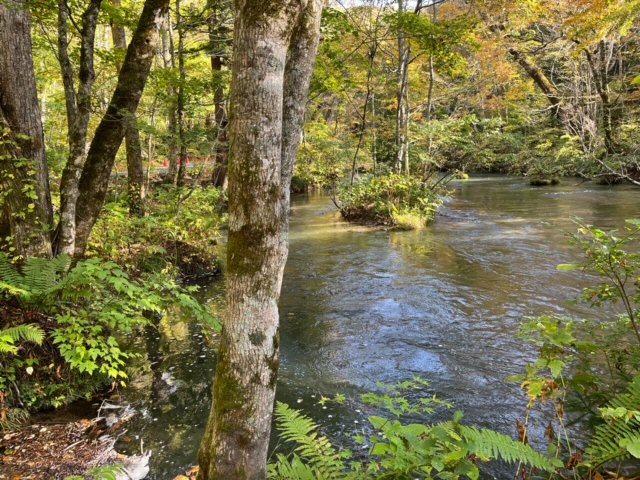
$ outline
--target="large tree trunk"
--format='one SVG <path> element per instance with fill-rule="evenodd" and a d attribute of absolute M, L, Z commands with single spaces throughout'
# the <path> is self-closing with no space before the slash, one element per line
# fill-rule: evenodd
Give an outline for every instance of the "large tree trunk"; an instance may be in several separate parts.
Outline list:
<path fill-rule="evenodd" d="M 158 40 L 158 30 L 168 9 L 169 0 L 146 0 L 138 25 L 128 49 L 127 54 L 119 74 L 117 85 L 108 108 L 95 133 L 80 180 L 80 192 L 76 216 L 76 243 L 75 256 L 83 256 L 92 229 L 103 206 L 107 190 L 110 174 L 114 164 L 116 155 L 124 136 L 125 124 L 124 119 L 135 115 L 156 51 Z"/>
<path fill-rule="evenodd" d="M 298 4 L 280 1 L 238 0 L 236 8 L 231 105 L 231 158 L 229 176 L 229 228 L 227 282 L 227 310 L 218 358 L 212 410 L 199 455 L 201 480 L 222 479 L 265 479 L 267 451 L 279 361 L 278 301 L 288 246 L 287 231 L 288 190 L 294 157 L 299 143 L 310 72 L 315 58 L 321 4 L 319 0 L 311 0 L 302 14 Z"/>
<path fill-rule="evenodd" d="M 144 170 L 139 130 L 134 116 L 125 119 L 126 123 L 125 128 L 125 138 L 127 165 L 128 199 L 129 211 L 131 215 L 138 216 L 143 216 L 145 211 L 144 200 L 145 193 L 144 188 Z M 115 48 L 123 51 L 127 49 L 126 34 L 124 26 L 111 22 L 112 39 Z M 121 7 L 121 0 L 111 0 L 113 7 Z M 119 71 L 121 66 L 118 62 L 117 67 Z"/>
<path fill-rule="evenodd" d="M 37 94 L 32 54 L 30 14 L 23 0 L 8 0 L 0 4 L 0 101 L 0 196 L 4 203 L 3 208 L 8 216 L 14 245 L 18 254 L 25 256 L 51 256 L 51 233 L 53 218 L 43 131 Z"/>
<path fill-rule="evenodd" d="M 91 0 L 82 17 L 80 65 L 78 74 L 79 86 L 76 93 L 74 74 L 68 50 L 69 45 L 68 34 L 69 11 L 66 0 L 58 0 L 58 55 L 64 85 L 68 131 L 69 156 L 61 177 L 60 192 L 60 219 L 54 253 L 73 255 L 75 249 L 76 223 L 76 205 L 79 194 L 79 179 L 86 157 L 86 148 L 88 128 L 91 112 L 91 91 L 95 79 L 94 64 L 94 52 L 96 27 L 102 0 Z"/>

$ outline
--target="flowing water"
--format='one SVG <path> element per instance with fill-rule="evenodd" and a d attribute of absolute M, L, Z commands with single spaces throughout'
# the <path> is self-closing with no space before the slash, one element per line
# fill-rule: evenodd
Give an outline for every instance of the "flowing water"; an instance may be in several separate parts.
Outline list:
<path fill-rule="evenodd" d="M 572 216 L 603 228 L 623 227 L 624 219 L 640 216 L 637 189 L 621 186 L 613 188 L 568 182 L 554 187 L 529 187 L 522 178 L 479 177 L 454 184 L 451 196 L 432 225 L 423 231 L 397 232 L 370 229 L 343 223 L 327 196 L 295 197 L 291 220 L 290 250 L 281 297 L 281 367 L 277 397 L 315 417 L 339 442 L 349 434 L 366 428 L 366 412 L 353 403 L 325 408 L 317 404 L 320 395 L 343 393 L 355 400 L 359 394 L 376 389 L 376 382 L 393 383 L 419 376 L 429 381 L 433 391 L 465 412 L 466 422 L 513 434 L 516 420 L 524 416 L 526 401 L 516 384 L 505 382 L 507 376 L 521 372 L 533 350 L 514 336 L 524 318 L 548 313 L 576 316 L 587 314 L 587 308 L 572 303 L 588 280 L 574 272 L 556 272 L 555 265 L 576 260 L 579 253 L 568 245 L 566 234 L 576 229 Z M 146 337 L 146 365 L 137 375 L 126 397 L 140 413 L 129 425 L 122 442 L 134 452 L 144 440 L 144 448 L 153 450 L 151 479 L 171 479 L 194 462 L 210 406 L 210 385 L 214 369 L 212 342 L 196 326 L 167 317 Z M 222 282 L 213 283 L 203 294 L 220 313 L 224 309 Z"/>

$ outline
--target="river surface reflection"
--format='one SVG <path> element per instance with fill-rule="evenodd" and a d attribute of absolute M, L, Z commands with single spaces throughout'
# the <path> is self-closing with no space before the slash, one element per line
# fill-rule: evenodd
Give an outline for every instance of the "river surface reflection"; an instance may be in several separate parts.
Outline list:
<path fill-rule="evenodd" d="M 316 403 L 319 396 L 343 393 L 352 398 L 376 388 L 376 381 L 391 383 L 418 376 L 428 379 L 434 392 L 465 412 L 467 422 L 513 434 L 516 419 L 523 417 L 526 402 L 517 385 L 503 381 L 507 376 L 521 372 L 533 351 L 514 336 L 525 317 L 551 313 L 578 317 L 586 312 L 585 306 L 570 303 L 589 280 L 573 272 L 556 272 L 555 265 L 574 261 L 579 253 L 567 244 L 567 233 L 575 231 L 572 216 L 603 228 L 622 227 L 626 218 L 640 217 L 637 189 L 623 186 L 612 188 L 569 181 L 554 187 L 529 187 L 522 178 L 478 177 L 453 184 L 453 193 L 429 229 L 411 232 L 373 230 L 344 223 L 326 196 L 303 196 L 294 198 L 291 220 L 290 250 L 280 303 L 282 359 L 277 398 L 305 411 L 328 426 L 327 431 L 336 436 L 360 430 L 366 423 L 366 411 L 351 406 L 322 408 Z M 127 395 L 140 413 L 130 425 L 124 442 L 133 450 L 143 438 L 146 448 L 153 449 L 151 478 L 169 480 L 193 463 L 209 410 L 211 377 L 215 366 L 212 344 L 197 327 L 168 317 L 146 337 L 147 364 Z M 220 313 L 224 308 L 223 284 L 216 282 L 203 294 Z"/>

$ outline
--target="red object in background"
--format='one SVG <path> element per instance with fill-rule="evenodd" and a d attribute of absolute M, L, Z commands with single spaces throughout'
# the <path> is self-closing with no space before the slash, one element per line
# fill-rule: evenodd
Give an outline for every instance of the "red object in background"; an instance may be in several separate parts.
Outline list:
<path fill-rule="evenodd" d="M 188 157 L 187 155 L 185 164 L 188 165 L 189 165 L 190 161 L 189 155 Z"/>
<path fill-rule="evenodd" d="M 178 165 L 182 165 L 182 158 L 180 155 L 178 158 Z"/>
<path fill-rule="evenodd" d="M 168 163 L 167 159 L 164 159 L 163 162 L 163 167 L 168 167 Z"/>

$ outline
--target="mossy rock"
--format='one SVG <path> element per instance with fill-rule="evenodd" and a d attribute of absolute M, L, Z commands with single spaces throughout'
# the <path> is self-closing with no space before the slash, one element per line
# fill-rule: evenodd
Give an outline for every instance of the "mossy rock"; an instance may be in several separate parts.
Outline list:
<path fill-rule="evenodd" d="M 560 183 L 560 179 L 557 177 L 539 177 L 535 176 L 537 177 L 531 177 L 529 180 L 529 184 L 533 186 L 543 186 L 556 185 Z"/>
<path fill-rule="evenodd" d="M 594 180 L 597 185 L 616 185 L 622 183 L 623 179 L 619 176 L 615 175 L 602 175 L 600 176 L 599 176 Z"/>

